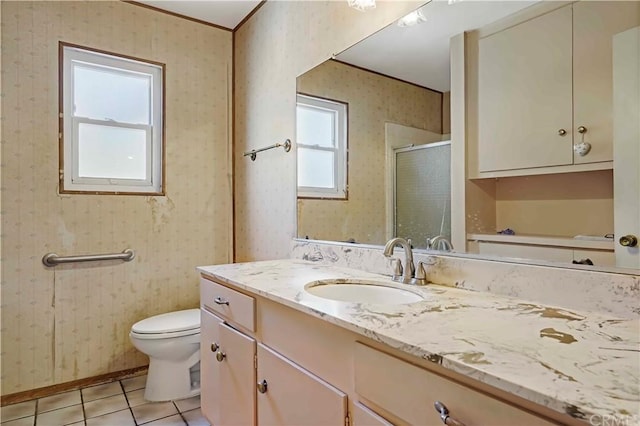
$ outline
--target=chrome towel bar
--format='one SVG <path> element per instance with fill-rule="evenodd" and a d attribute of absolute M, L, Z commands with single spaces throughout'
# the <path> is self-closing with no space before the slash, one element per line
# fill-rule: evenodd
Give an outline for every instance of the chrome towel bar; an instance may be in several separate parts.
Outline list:
<path fill-rule="evenodd" d="M 121 253 L 89 255 L 73 256 L 65 256 L 61 257 L 54 253 L 46 253 L 42 259 L 43 264 L 48 267 L 52 267 L 64 263 L 86 262 L 91 261 L 114 260 L 132 261 L 136 255 L 134 251 L 130 249 L 126 249 Z"/>
<path fill-rule="evenodd" d="M 282 147 L 284 148 L 285 152 L 289 152 L 291 149 L 291 141 L 287 138 L 284 143 L 276 143 L 267 147 L 256 149 L 250 151 L 244 152 L 243 156 L 250 156 L 251 160 L 255 161 L 257 154 L 258 153 L 267 150 L 275 148 Z"/>

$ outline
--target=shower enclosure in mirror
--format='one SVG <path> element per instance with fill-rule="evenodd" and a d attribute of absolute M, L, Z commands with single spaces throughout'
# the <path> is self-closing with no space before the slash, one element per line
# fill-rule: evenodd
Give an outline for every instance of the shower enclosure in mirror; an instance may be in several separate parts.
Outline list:
<path fill-rule="evenodd" d="M 393 24 L 298 77 L 297 92 L 344 103 L 348 108 L 346 199 L 297 197 L 299 238 L 381 245 L 394 235 L 412 239 L 415 248 L 426 248 L 426 238 L 438 234 L 455 239 L 455 252 L 556 262 L 567 267 L 581 261 L 593 263 L 595 269 L 619 266 L 640 269 L 638 247 L 624 245 L 640 234 L 640 188 L 620 189 L 637 181 L 632 172 L 640 169 L 640 157 L 634 149 L 639 139 L 638 125 L 625 125 L 639 102 L 634 86 L 633 59 L 639 48 L 623 41 L 622 34 L 640 25 L 640 2 L 596 1 L 561 2 L 489 1 L 456 2 L 432 1 L 420 8 L 427 21 L 409 28 Z M 429 154 L 436 146 L 446 147 L 451 161 Z M 408 167 L 406 176 L 399 176 L 397 167 L 401 162 Z M 618 165 L 624 159 L 632 164 L 614 168 L 614 154 Z M 436 145 L 450 139 L 450 145 Z"/>

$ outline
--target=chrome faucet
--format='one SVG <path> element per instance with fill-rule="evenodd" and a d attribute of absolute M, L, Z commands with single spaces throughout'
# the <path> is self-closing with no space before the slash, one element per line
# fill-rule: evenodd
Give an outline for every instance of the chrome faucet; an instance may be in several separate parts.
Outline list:
<path fill-rule="evenodd" d="M 453 247 L 450 241 L 441 235 L 437 235 L 432 238 L 427 238 L 426 243 L 426 248 L 430 250 L 434 250 L 443 251 L 449 252 L 453 250 Z"/>
<path fill-rule="evenodd" d="M 403 271 L 401 259 L 396 259 L 396 265 L 392 279 L 407 284 L 425 284 L 426 280 L 422 277 L 416 277 L 411 246 L 411 240 L 396 237 L 389 240 L 386 244 L 383 252 L 384 256 L 389 258 L 393 255 L 393 251 L 396 246 L 399 246 L 403 248 L 405 253 L 405 267 Z"/>

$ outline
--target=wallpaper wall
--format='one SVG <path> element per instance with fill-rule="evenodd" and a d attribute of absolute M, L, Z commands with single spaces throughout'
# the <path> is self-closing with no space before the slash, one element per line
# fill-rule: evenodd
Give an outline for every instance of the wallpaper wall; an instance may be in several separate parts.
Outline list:
<path fill-rule="evenodd" d="M 386 239 L 385 231 L 386 227 L 385 208 L 386 196 L 385 173 L 385 121 L 441 133 L 442 121 L 442 93 L 430 90 L 373 73 L 335 61 L 327 61 L 297 78 L 297 91 L 304 93 L 348 103 L 349 124 L 348 157 L 348 200 L 324 200 L 298 199 L 298 236 L 302 238 L 342 241 L 353 239 L 359 243 L 378 244 Z"/>
<path fill-rule="evenodd" d="M 3 395 L 148 364 L 146 357 L 133 348 L 127 335 L 133 323 L 150 315 L 198 306 L 199 294 L 195 266 L 230 261 L 231 234 L 230 136 L 232 33 L 117 1 L 1 2 L 2 31 L 2 231 L 2 391 Z M 59 40 L 166 63 L 166 197 L 130 196 L 58 195 L 58 44 Z M 130 263 L 106 262 L 45 268 L 41 262 L 42 255 L 51 251 L 64 255 L 118 252 L 126 248 L 134 249 L 137 257 Z"/>
<path fill-rule="evenodd" d="M 395 20 L 424 3 L 397 1 L 378 2 L 375 9 L 362 12 L 349 8 L 344 1 L 317 2 L 313 1 L 274 1 L 267 3 L 235 33 L 235 190 L 236 233 L 235 246 L 237 261 L 256 260 L 288 257 L 290 240 L 296 234 L 295 153 L 273 150 L 259 154 L 255 163 L 241 155 L 244 151 L 280 142 L 287 138 L 295 139 L 295 105 L 296 77 Z"/>

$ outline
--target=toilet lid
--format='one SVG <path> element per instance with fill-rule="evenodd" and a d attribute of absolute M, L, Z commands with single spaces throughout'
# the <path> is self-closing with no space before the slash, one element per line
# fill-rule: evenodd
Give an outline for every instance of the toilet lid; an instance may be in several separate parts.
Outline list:
<path fill-rule="evenodd" d="M 131 326 L 134 333 L 147 334 L 155 334 L 177 332 L 198 329 L 200 328 L 200 314 L 199 309 L 190 309 L 157 315 L 140 321 Z"/>

